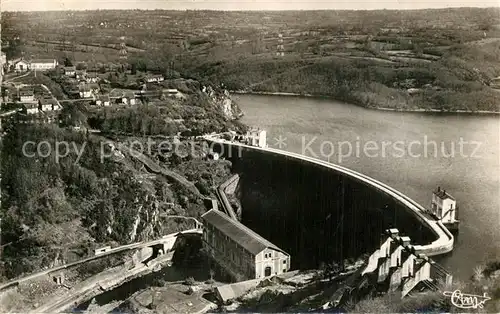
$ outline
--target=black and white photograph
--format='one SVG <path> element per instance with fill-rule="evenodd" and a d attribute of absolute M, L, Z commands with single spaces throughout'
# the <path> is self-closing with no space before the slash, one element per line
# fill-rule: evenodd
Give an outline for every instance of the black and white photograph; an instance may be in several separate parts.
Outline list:
<path fill-rule="evenodd" d="M 500 313 L 500 0 L 97 0 L 0 0 L 0 313 L 128 313 L 133 314 L 218 313 Z"/>

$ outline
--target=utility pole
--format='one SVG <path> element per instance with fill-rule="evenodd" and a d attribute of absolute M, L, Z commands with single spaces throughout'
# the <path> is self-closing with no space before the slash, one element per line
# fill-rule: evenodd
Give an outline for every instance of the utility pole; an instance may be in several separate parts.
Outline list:
<path fill-rule="evenodd" d="M 2 218 L 0 218 L 0 263 L 3 257 L 3 253 L 2 255 L 3 252 L 2 237 L 1 238 L 2 234 L 2 228 L 1 224 L 2 222 Z"/>
<path fill-rule="evenodd" d="M 2 225 L 1 227 L 2 222 L 2 218 L 0 218 L 0 267 L 1 271 L 0 276 L 2 276 L 3 278 L 4 272 L 3 257 L 3 253 L 2 236 Z"/>
<path fill-rule="evenodd" d="M 346 181 L 342 180 L 342 185 L 341 189 L 342 193 L 341 198 L 341 208 L 340 237 L 340 247 L 341 267 L 341 271 L 344 271 L 344 255 L 343 251 L 344 243 L 344 220 L 345 200 L 345 182 Z"/>
<path fill-rule="evenodd" d="M 3 58 L 1 62 L 0 60 L 0 92 L 3 85 L 3 67 L 4 69 Z M 1 43 L 2 45 L 1 36 L 1 22 L 0 25 L 0 54 L 1 52 Z M 3 99 L 2 95 L 0 95 L 0 111 L 2 108 L 2 103 Z"/>
<path fill-rule="evenodd" d="M 128 52 L 126 47 L 125 38 L 123 35 L 122 37 L 120 37 L 121 42 L 120 45 L 120 59 L 127 59 Z"/>
<path fill-rule="evenodd" d="M 280 33 L 278 36 L 278 40 L 277 51 L 276 55 L 282 57 L 284 56 L 284 50 L 283 39 L 283 35 Z"/>

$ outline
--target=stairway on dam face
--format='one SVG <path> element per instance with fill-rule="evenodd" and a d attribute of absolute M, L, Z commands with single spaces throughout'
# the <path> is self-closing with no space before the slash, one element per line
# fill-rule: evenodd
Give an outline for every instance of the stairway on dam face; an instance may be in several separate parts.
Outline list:
<path fill-rule="evenodd" d="M 226 214 L 234 220 L 236 221 L 240 220 L 238 216 L 235 212 L 228 199 L 228 195 L 233 195 L 235 192 L 239 182 L 240 178 L 238 174 L 235 174 L 218 187 L 216 191 L 216 194 L 219 201 Z"/>

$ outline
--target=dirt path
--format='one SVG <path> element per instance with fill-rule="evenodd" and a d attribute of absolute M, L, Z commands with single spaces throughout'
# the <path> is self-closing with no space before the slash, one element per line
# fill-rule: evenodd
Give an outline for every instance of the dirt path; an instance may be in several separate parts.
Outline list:
<path fill-rule="evenodd" d="M 203 198 L 202 194 L 199 191 L 193 183 L 181 175 L 173 171 L 165 169 L 159 165 L 150 158 L 138 151 L 134 149 L 123 144 L 117 145 L 116 143 L 115 145 L 122 153 L 135 159 L 143 163 L 146 168 L 151 172 L 162 175 L 166 177 L 171 180 L 175 181 L 194 193 L 197 197 Z"/>

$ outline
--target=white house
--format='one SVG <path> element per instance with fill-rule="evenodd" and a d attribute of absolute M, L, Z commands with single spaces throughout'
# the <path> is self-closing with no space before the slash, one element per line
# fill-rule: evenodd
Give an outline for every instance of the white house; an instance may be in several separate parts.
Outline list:
<path fill-rule="evenodd" d="M 94 94 L 92 90 L 91 90 L 89 86 L 85 85 L 79 87 L 79 92 L 80 98 L 89 98 L 93 96 Z"/>
<path fill-rule="evenodd" d="M 131 105 L 135 105 L 136 103 L 136 99 L 132 97 L 128 98 L 129 97 L 123 97 L 122 99 L 122 103 L 127 105 L 127 104 Z"/>
<path fill-rule="evenodd" d="M 58 110 L 59 108 L 59 107 L 56 102 L 55 99 L 51 98 L 40 98 L 39 101 L 39 109 L 44 112 Z"/>
<path fill-rule="evenodd" d="M 72 67 L 74 66 L 70 67 L 64 67 L 64 74 L 67 76 L 71 77 L 75 77 L 76 75 L 76 67 Z"/>
<path fill-rule="evenodd" d="M 2 66 L 7 63 L 7 58 L 5 53 L 4 52 L 0 52 L 0 62 Z"/>
<path fill-rule="evenodd" d="M 14 70 L 17 72 L 25 72 L 29 70 L 30 68 L 30 63 L 27 61 L 23 59 L 20 60 L 14 63 Z"/>
<path fill-rule="evenodd" d="M 128 92 L 124 94 L 122 98 L 122 103 L 126 105 L 135 105 L 137 102 L 135 96 L 133 92 Z"/>
<path fill-rule="evenodd" d="M 85 70 L 76 70 L 75 73 L 76 79 L 79 80 L 85 80 L 86 72 Z"/>
<path fill-rule="evenodd" d="M 110 106 L 110 97 L 107 95 L 102 95 L 101 97 L 100 95 L 96 101 L 96 105 L 100 106 L 104 106 L 105 107 Z"/>
<path fill-rule="evenodd" d="M 90 98 L 92 97 L 99 92 L 100 88 L 98 84 L 83 84 L 79 86 L 79 90 L 80 98 Z"/>
<path fill-rule="evenodd" d="M 6 54 L 4 52 L 0 52 L 0 68 L 1 74 L 4 74 L 4 67 L 6 66 L 7 62 Z"/>
<path fill-rule="evenodd" d="M 149 75 L 151 76 L 147 76 L 145 80 L 149 83 L 158 83 L 164 81 L 164 77 L 161 75 Z"/>
<path fill-rule="evenodd" d="M 34 102 L 30 102 L 32 103 L 24 103 L 23 106 L 23 110 L 26 114 L 31 115 L 31 114 L 35 114 L 39 113 L 39 108 L 38 103 Z"/>
<path fill-rule="evenodd" d="M 32 89 L 28 89 L 24 88 L 19 90 L 19 100 L 22 102 L 33 102 L 34 100 L 34 92 Z"/>
<path fill-rule="evenodd" d="M 97 73 L 93 72 L 89 72 L 85 74 L 85 79 L 87 83 L 97 83 L 99 81 L 99 77 L 98 77 Z"/>
<path fill-rule="evenodd" d="M 32 59 L 30 65 L 31 70 L 42 71 L 50 70 L 56 68 L 58 64 L 57 60 L 53 59 Z"/>

